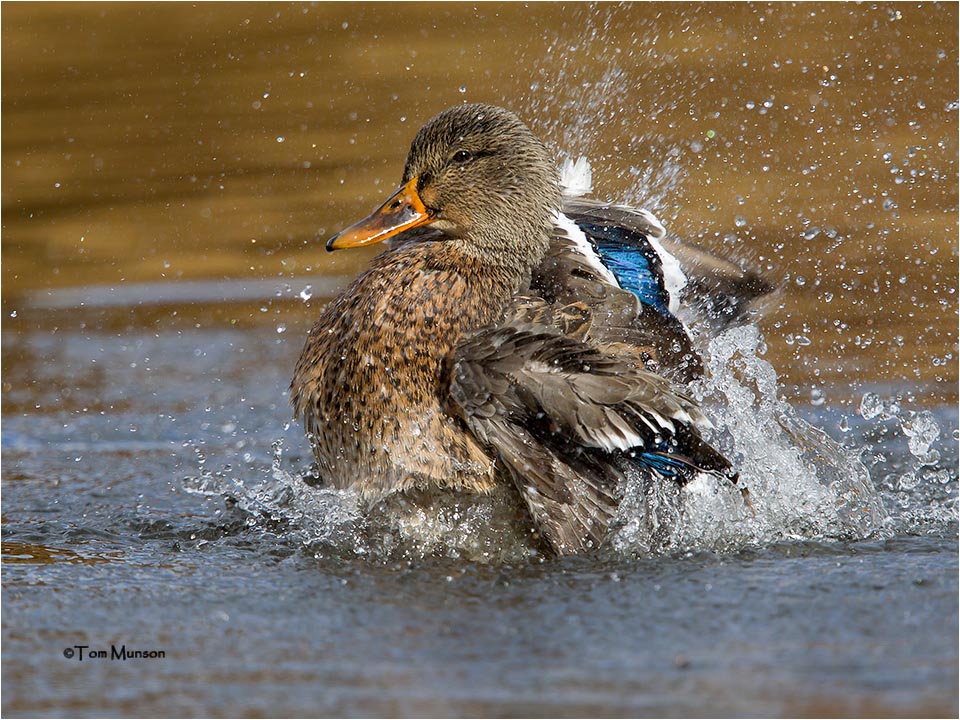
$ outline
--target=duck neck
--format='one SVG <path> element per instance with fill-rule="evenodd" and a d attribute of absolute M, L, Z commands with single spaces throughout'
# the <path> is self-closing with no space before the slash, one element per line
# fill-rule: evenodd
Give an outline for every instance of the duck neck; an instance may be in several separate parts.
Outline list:
<path fill-rule="evenodd" d="M 532 267 L 526 260 L 501 258 L 479 250 L 472 243 L 444 242 L 442 256 L 438 258 L 440 266 L 452 270 L 465 281 L 464 294 L 460 296 L 459 308 L 453 317 L 453 325 L 458 327 L 458 333 L 469 332 L 498 321 L 511 300 L 529 285 Z"/>
<path fill-rule="evenodd" d="M 501 279 L 507 287 L 503 290 L 509 295 L 526 285 L 534 267 L 542 261 L 550 244 L 550 222 L 539 224 L 527 221 L 510 227 L 500 225 L 484 227 L 451 241 L 458 253 L 470 258 L 479 265 L 488 269 L 491 276 Z"/>

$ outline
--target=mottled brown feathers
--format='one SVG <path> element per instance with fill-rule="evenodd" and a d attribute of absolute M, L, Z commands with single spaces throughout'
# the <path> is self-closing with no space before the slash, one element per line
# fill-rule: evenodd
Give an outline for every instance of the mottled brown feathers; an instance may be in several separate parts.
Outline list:
<path fill-rule="evenodd" d="M 439 373 L 448 354 L 465 333 L 495 321 L 501 312 L 502 298 L 514 290 L 510 274 L 493 272 L 470 257 L 460 257 L 449 243 L 413 243 L 380 256 L 343 294 L 327 306 L 309 334 L 292 381 L 293 404 L 311 438 L 322 476 L 341 487 L 358 485 L 363 494 L 373 497 L 426 483 L 483 490 L 493 482 L 492 460 L 445 413 Z"/>

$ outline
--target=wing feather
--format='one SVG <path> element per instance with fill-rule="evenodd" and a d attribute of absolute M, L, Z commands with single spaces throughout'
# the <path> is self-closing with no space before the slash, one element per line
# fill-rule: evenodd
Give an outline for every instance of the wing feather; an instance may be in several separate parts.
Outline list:
<path fill-rule="evenodd" d="M 700 439 L 698 428 L 708 424 L 695 402 L 662 378 L 588 344 L 562 334 L 557 328 L 515 320 L 481 331 L 459 345 L 452 356 L 449 392 L 453 411 L 479 440 L 491 447 L 518 488 L 539 528 L 558 553 L 581 551 L 600 544 L 617 509 L 625 457 L 652 453 L 648 466 L 656 469 L 676 456 L 678 465 L 723 472 L 730 464 Z M 688 459 L 683 452 L 697 453 Z"/>

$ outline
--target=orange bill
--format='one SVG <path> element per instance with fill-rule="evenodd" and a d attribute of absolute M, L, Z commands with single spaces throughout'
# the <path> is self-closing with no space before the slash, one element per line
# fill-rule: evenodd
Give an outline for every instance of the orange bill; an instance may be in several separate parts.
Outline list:
<path fill-rule="evenodd" d="M 434 220 L 424 205 L 417 191 L 417 178 L 414 177 L 395 192 L 384 204 L 368 217 L 342 231 L 328 240 L 326 246 L 328 251 L 346 248 L 359 247 L 381 242 L 409 229 L 428 224 Z"/>

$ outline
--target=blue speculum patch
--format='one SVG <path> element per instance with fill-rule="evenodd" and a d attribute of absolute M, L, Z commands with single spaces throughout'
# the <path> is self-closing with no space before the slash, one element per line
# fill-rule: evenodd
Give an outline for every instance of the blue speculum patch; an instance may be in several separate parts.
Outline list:
<path fill-rule="evenodd" d="M 622 288 L 635 294 L 643 304 L 652 307 L 659 313 L 670 314 L 668 308 L 670 299 L 663 284 L 661 262 L 659 257 L 644 235 L 619 227 L 614 227 L 582 221 L 578 221 L 578 225 L 591 241 L 604 265 L 610 270 Z"/>

